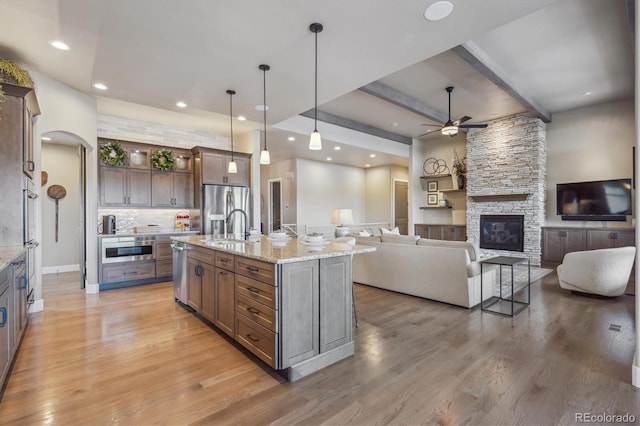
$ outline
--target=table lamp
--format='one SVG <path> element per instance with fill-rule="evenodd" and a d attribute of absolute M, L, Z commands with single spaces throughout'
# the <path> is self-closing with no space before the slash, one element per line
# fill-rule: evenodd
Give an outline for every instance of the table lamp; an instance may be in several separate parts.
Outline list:
<path fill-rule="evenodd" d="M 332 214 L 332 218 L 331 223 L 337 225 L 336 229 L 334 234 L 336 238 L 340 237 L 345 236 L 349 233 L 349 229 L 346 225 L 354 224 L 353 220 L 352 209 L 333 209 Z"/>

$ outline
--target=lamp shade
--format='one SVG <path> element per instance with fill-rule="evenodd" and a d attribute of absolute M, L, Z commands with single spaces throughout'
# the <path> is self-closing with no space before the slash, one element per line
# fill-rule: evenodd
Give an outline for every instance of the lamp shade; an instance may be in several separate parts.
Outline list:
<path fill-rule="evenodd" d="M 311 135 L 310 138 L 309 149 L 312 150 L 321 150 L 322 148 L 321 136 L 318 130 L 314 130 Z"/>
<path fill-rule="evenodd" d="M 260 164 L 266 165 L 270 164 L 270 154 L 268 150 L 266 149 L 265 149 L 261 151 L 260 160 Z"/>
<path fill-rule="evenodd" d="M 349 225 L 354 223 L 353 219 L 352 210 L 350 209 L 333 209 L 332 214 L 332 218 L 331 223 L 341 226 L 344 225 Z"/>

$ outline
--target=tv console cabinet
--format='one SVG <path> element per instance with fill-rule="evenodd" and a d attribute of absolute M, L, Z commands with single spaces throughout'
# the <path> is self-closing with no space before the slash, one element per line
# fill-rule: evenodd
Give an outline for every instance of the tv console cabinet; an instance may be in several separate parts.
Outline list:
<path fill-rule="evenodd" d="M 561 263 L 565 254 L 572 252 L 629 246 L 635 246 L 635 228 L 589 228 L 567 227 L 557 227 L 542 227 L 542 262 Z"/>

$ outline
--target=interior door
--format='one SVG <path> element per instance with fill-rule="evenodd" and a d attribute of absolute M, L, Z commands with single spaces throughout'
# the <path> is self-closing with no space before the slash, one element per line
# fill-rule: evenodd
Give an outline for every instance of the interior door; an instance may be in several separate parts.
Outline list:
<path fill-rule="evenodd" d="M 282 203 L 281 190 L 282 180 L 279 178 L 268 181 L 269 188 L 268 193 L 269 198 L 268 201 L 269 208 L 268 213 L 268 232 L 275 230 L 281 229 L 282 223 Z"/>
<path fill-rule="evenodd" d="M 408 235 L 408 182 L 406 181 L 394 180 L 394 223 L 398 228 L 401 235 Z"/>

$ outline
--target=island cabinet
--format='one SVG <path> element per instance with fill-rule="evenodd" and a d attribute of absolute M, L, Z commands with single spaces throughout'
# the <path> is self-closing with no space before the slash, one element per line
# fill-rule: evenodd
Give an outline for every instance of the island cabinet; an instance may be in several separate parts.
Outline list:
<path fill-rule="evenodd" d="M 215 266 L 214 309 L 214 324 L 227 334 L 233 338 L 235 335 L 235 272 L 235 256 L 224 252 L 217 251 L 215 254 Z"/>
<path fill-rule="evenodd" d="M 211 250 L 194 248 L 188 252 L 187 260 L 188 274 L 188 305 L 207 319 L 212 322 L 214 321 L 214 312 L 215 308 L 214 293 L 215 277 L 214 254 Z"/>

